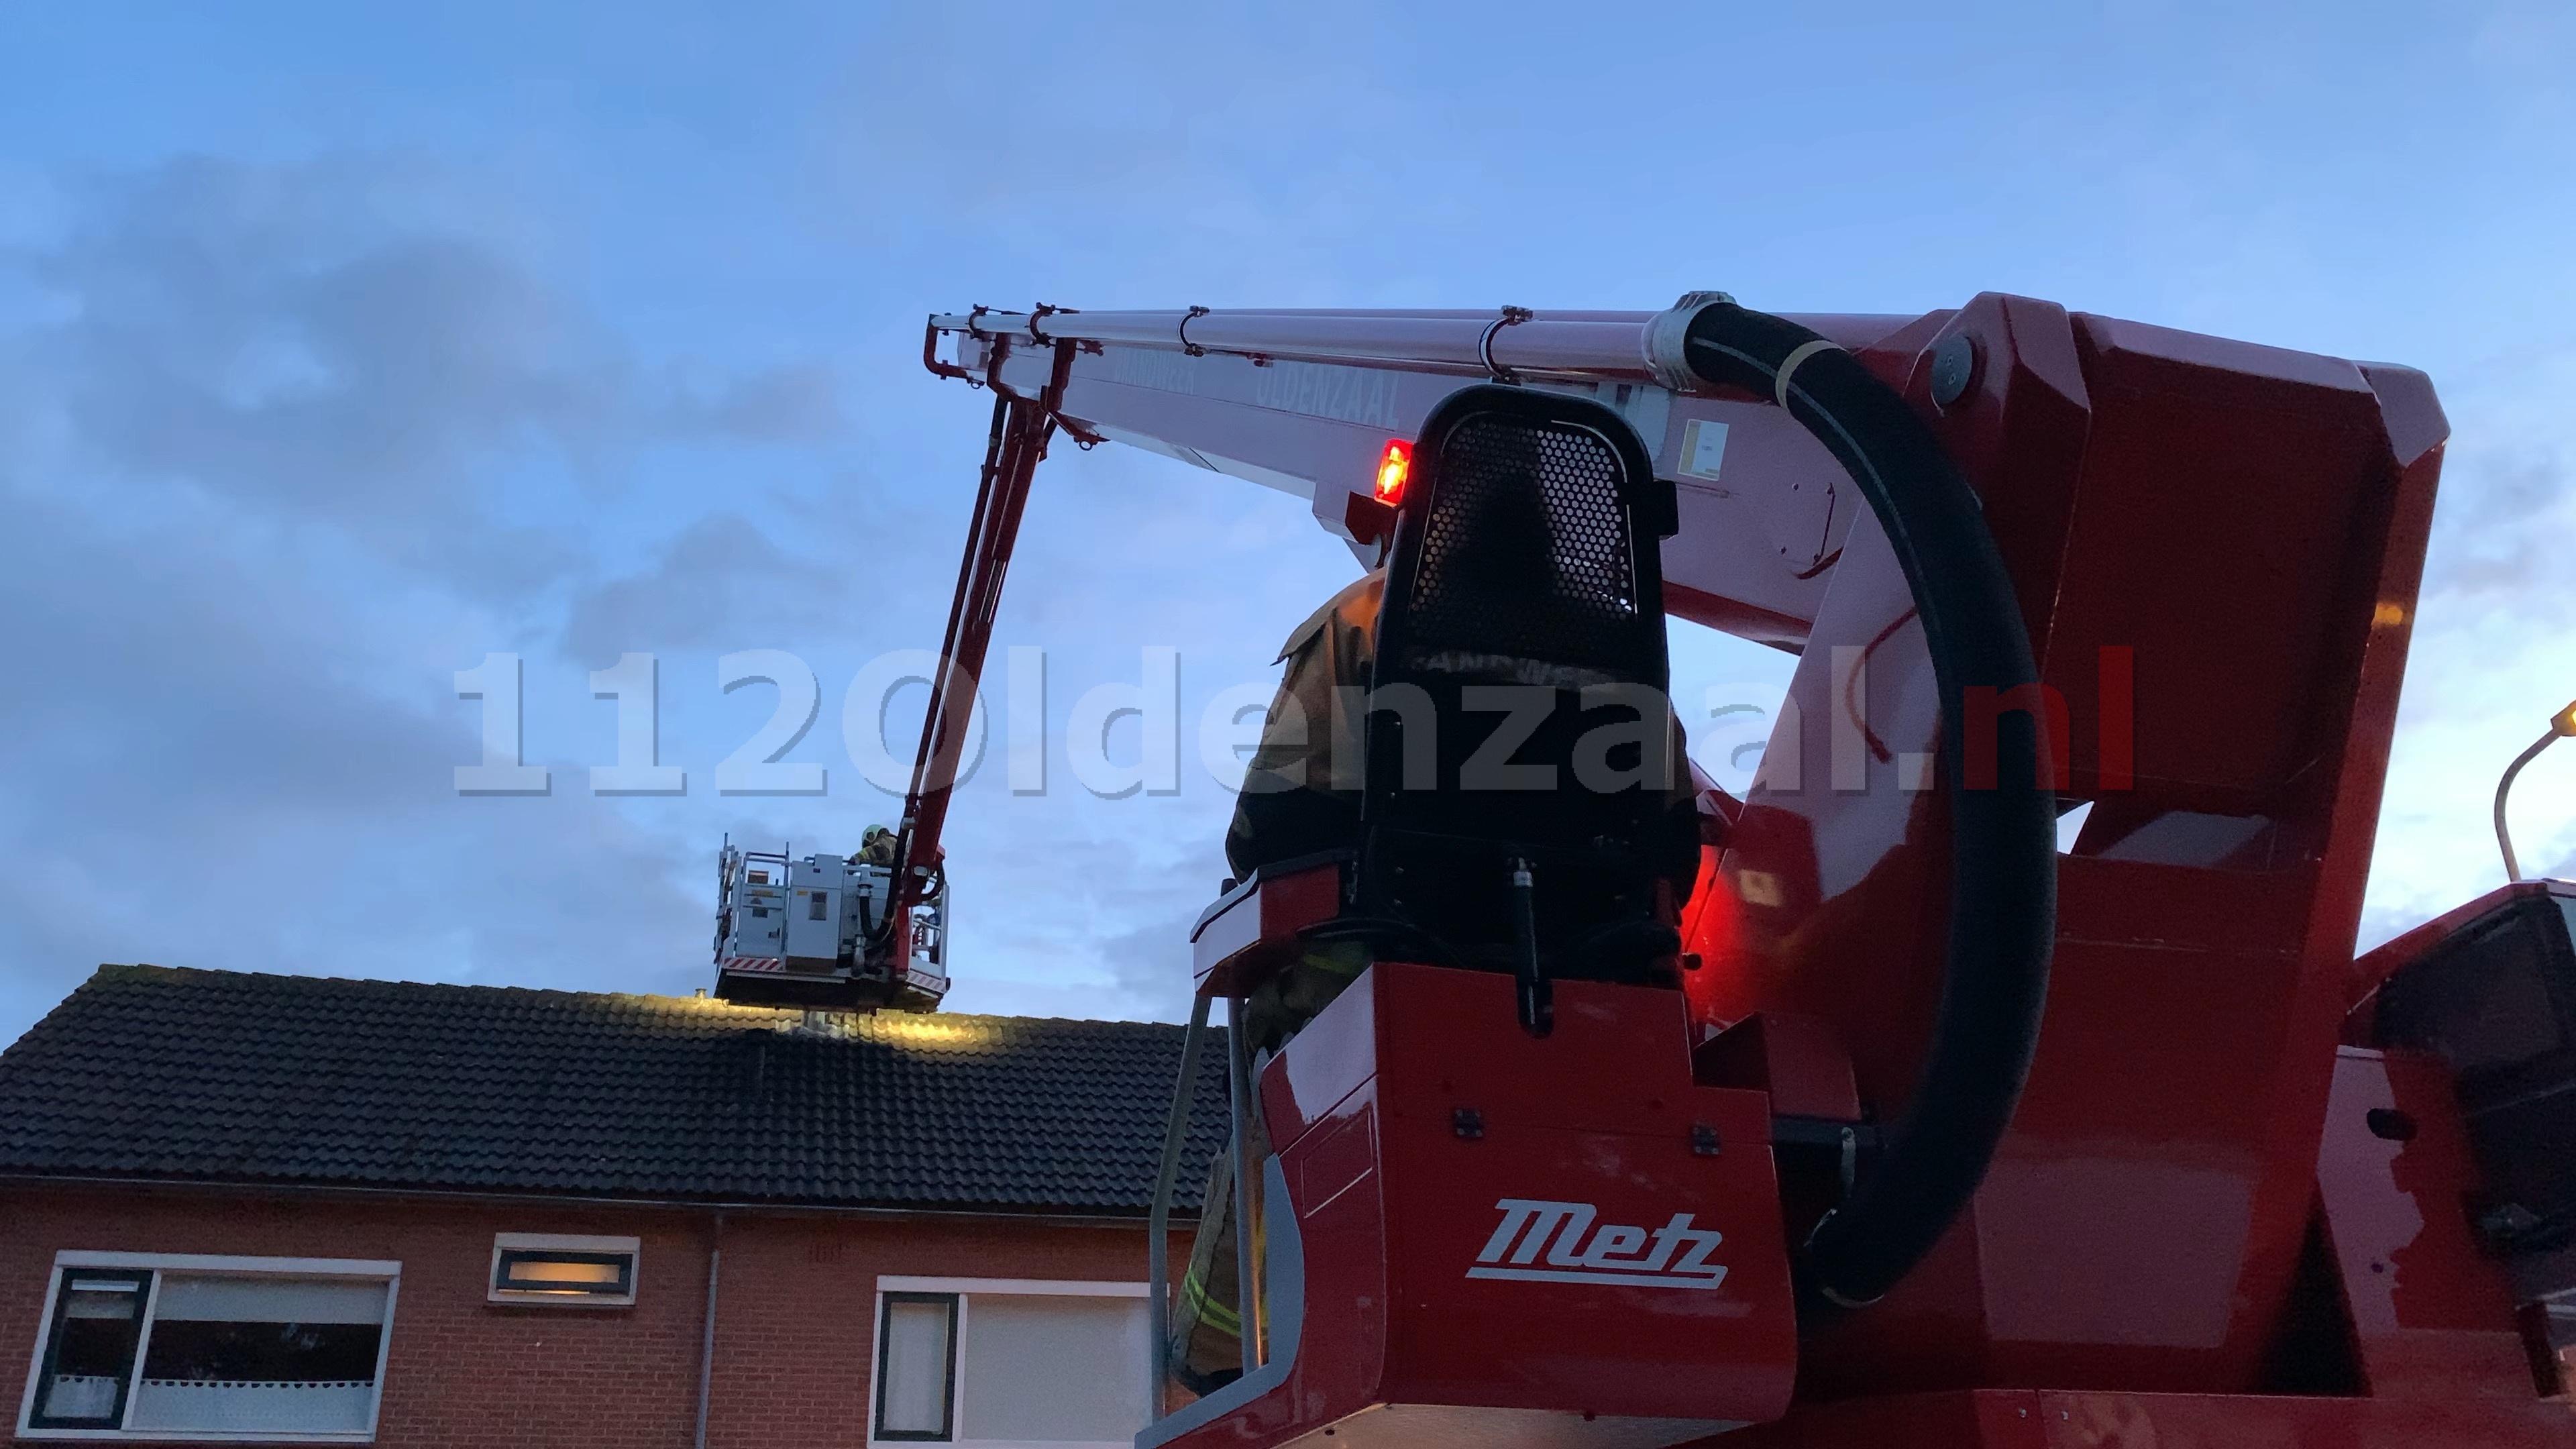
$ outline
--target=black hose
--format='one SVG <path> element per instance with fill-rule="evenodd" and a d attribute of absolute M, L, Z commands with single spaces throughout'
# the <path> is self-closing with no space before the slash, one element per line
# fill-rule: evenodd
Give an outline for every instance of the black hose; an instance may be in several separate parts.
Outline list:
<path fill-rule="evenodd" d="M 1995 787 L 1968 789 L 1961 740 L 1964 690 L 1985 685 L 2005 694 L 2038 678 L 2021 610 L 1974 493 L 1932 433 L 1902 397 L 1848 353 L 1794 323 L 1719 300 L 1699 308 L 1684 331 L 1687 360 L 1698 377 L 1778 401 L 1839 460 L 1871 506 L 1913 591 L 1941 701 L 1940 754 L 1951 785 L 1952 855 L 1948 960 L 1931 1041 L 1912 1097 L 1874 1166 L 1808 1237 L 1797 1265 L 1801 1331 L 1810 1334 L 1887 1293 L 1933 1248 L 1971 1200 L 2015 1111 L 2037 1045 L 2055 929 L 2055 797 L 2044 781 L 2045 741 L 2032 709 L 2010 710 L 1998 718 Z"/>

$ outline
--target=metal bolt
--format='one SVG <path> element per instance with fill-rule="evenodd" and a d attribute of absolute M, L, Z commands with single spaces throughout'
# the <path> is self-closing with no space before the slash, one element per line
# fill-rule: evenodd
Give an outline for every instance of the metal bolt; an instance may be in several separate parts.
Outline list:
<path fill-rule="evenodd" d="M 1946 338 L 1934 347 L 1930 380 L 1931 397 L 1937 407 L 1949 409 L 1968 393 L 1977 376 L 1980 359 L 1979 349 L 1974 339 L 1964 332 Z"/>

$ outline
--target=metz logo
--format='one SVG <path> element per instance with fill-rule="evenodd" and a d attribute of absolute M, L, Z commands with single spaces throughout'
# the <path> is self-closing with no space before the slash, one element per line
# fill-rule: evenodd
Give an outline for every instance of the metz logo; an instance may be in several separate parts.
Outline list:
<path fill-rule="evenodd" d="M 1694 1228 L 1691 1213 L 1677 1213 L 1660 1229 L 1605 1224 L 1595 1227 L 1596 1207 L 1586 1203 L 1505 1198 L 1496 1203 L 1504 1218 L 1482 1249 L 1466 1277 L 1541 1282 L 1601 1283 L 1645 1287 L 1714 1289 L 1723 1281 L 1728 1268 L 1706 1260 L 1723 1239 L 1718 1231 Z"/>

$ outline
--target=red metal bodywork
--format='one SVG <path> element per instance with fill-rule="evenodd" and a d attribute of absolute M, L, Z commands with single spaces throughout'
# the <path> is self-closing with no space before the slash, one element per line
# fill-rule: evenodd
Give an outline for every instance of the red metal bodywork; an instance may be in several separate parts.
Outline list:
<path fill-rule="evenodd" d="M 1576 981 L 1556 985 L 1556 1032 L 1543 1042 L 1514 1028 L 1510 977 L 1391 962 L 1376 965 L 1294 1038 L 1259 1079 L 1288 1213 L 1274 1203 L 1267 1251 L 1302 1255 L 1303 1312 L 1291 1330 L 1274 1304 L 1270 1333 L 1281 1380 L 1245 1410 L 1200 1428 L 1179 1420 L 1153 1443 L 1263 1448 L 1330 1427 L 1348 1444 L 1420 1443 L 1426 1431 L 1460 1442 L 1514 1441 L 1497 1409 L 1543 1412 L 1562 1419 L 1567 1442 L 1637 1443 L 1638 1420 L 1679 1420 L 1649 1443 L 1775 1418 L 1788 1404 L 1797 1356 L 1763 1093 L 1696 1086 L 1688 1073 L 1682 1005 L 1674 992 Z M 1499 1020 L 1503 1033 L 1444 1031 L 1460 1020 Z"/>
<path fill-rule="evenodd" d="M 2559 1449 L 2572 1441 L 2569 1410 L 2563 1401 L 2528 1398 L 2515 1402 L 2471 1398 L 2434 1400 L 1977 1389 L 1875 1397 L 1803 1409 L 1789 1420 L 1728 1435 L 1694 1449 L 2000 1449 Z"/>
<path fill-rule="evenodd" d="M 2455 1108 L 2451 1073 L 2441 1061 L 2422 1054 L 2345 1047 L 2337 1056 L 2318 1174 L 2323 1228 L 2345 1294 L 2363 1386 L 2373 1398 L 2482 1398 L 2526 1403 L 2536 1392 L 2525 1343 L 2514 1325 L 2512 1294 L 2499 1265 L 2479 1252 L 2460 1202 L 2462 1184 L 2477 1179 L 2470 1148 Z"/>
<path fill-rule="evenodd" d="M 1245 882 L 1210 908 L 1192 930 L 1194 987 L 1199 995 L 1223 998 L 1246 996 L 1299 953 L 1298 933 L 1335 917 L 1341 905 L 1342 870 L 1338 863 L 1325 863 L 1270 879 Z"/>
<path fill-rule="evenodd" d="M 2046 689 L 2019 703 L 2055 715 L 2061 801 L 2091 811 L 2060 869 L 2057 945 L 2044 1030 L 2020 1112 L 1971 1210 L 1890 1297 L 1802 1347 L 1796 1407 L 1726 1444 L 1822 1446 L 2576 1446 L 2576 1421 L 2514 1373 L 2512 1308 L 2456 1228 L 2470 1172 L 2437 1063 L 2337 1050 L 2347 1007 L 2369 988 L 2352 955 L 2447 422 L 2421 373 L 2214 339 L 1994 294 L 1924 317 L 1798 316 L 1898 388 L 1969 476 L 2016 589 Z M 1771 402 L 1690 385 L 1659 351 L 1653 313 L 1199 313 L 934 317 L 1000 388 L 1053 397 L 1069 426 L 1310 497 L 1318 522 L 1346 538 L 1386 440 L 1410 436 L 1450 391 L 1489 377 L 1586 392 L 1629 419 L 1680 496 L 1681 529 L 1663 551 L 1669 612 L 1803 654 L 1769 753 L 1685 920 L 1691 1043 L 1730 1027 L 1725 1073 L 1774 1071 L 1771 1016 L 1833 1045 L 1772 1086 L 1820 1116 L 1848 1111 L 1831 1063 L 1846 1061 L 1861 1109 L 1876 1123 L 1901 1123 L 1941 983 L 1948 830 L 1933 772 L 1938 700 L 1910 594 L 1877 523 L 1831 456 Z M 2266 1394 L 2298 1312 L 2319 1307 L 2347 1316 L 2364 1386 L 2337 1398 Z M 1397 1260 L 1415 1209 L 1394 1197 L 1348 1250 Z M 1447 1102 L 1447 1081 L 1378 1075 L 1371 1113 Z M 2398 1102 L 2429 1128 L 2402 1148 L 2344 1119 Z M 1973 370 L 1935 401 L 1934 354 L 1965 339 Z M 2313 1229 L 2331 1242 L 2323 1279 L 2301 1269 Z M 1723 464 L 1684 454 L 1722 424 Z M 1439 1051 L 1435 1016 L 1403 1051 Z"/>
<path fill-rule="evenodd" d="M 2062 698 L 2069 723 L 2063 798 L 2094 807 L 2060 872 L 2058 941 L 2039 1055 L 2015 1123 L 1968 1217 L 1892 1297 L 1809 1350 L 1803 1372 L 1821 1394 L 1996 1384 L 2233 1392 L 2255 1389 L 2284 1312 L 2316 1189 L 2313 1174 L 2439 455 L 2440 419 L 2420 375 L 2244 346 L 1992 297 L 1901 330 L 1861 355 L 1921 403 L 1971 478 L 2019 590 L 2044 682 Z M 1802 780 L 1765 766 L 1732 833 L 1724 868 L 1740 904 L 1731 940 L 1700 940 L 1719 1017 L 1783 1008 L 1834 1021 L 1853 1056 L 1863 1097 L 1889 1116 L 1902 1110 L 1938 991 L 1947 864 L 1940 795 L 1906 786 L 1935 746 L 1934 694 L 1911 599 L 1872 518 L 1856 520 L 1790 692 Z M 1946 411 L 1930 406 L 1921 359 L 1943 335 L 1966 330 L 1982 342 L 1981 386 Z M 2103 709 L 2106 658 L 2132 683 L 2127 720 Z"/>

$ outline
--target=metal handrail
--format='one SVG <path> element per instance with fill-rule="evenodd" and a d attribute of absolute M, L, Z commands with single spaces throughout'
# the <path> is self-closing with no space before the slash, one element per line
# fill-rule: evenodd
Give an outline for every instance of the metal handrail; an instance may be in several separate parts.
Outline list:
<path fill-rule="evenodd" d="M 1179 1172 L 1211 1004 L 1208 996 L 1198 996 L 1183 1040 L 1182 1055 L 1149 1217 L 1149 1329 L 1153 1342 L 1147 1358 L 1151 1369 L 1148 1401 L 1155 1419 L 1164 1417 L 1164 1386 L 1168 1378 L 1171 1319 L 1169 1260 L 1170 1207 Z"/>
<path fill-rule="evenodd" d="M 1238 1320 L 1241 1369 L 1247 1376 L 1261 1365 L 1260 1315 L 1253 1226 L 1255 1202 L 1253 1147 L 1248 1126 L 1254 1117 L 1248 1034 L 1244 1028 L 1245 998 L 1232 997 L 1228 1006 L 1228 1059 L 1234 1219 Z"/>

